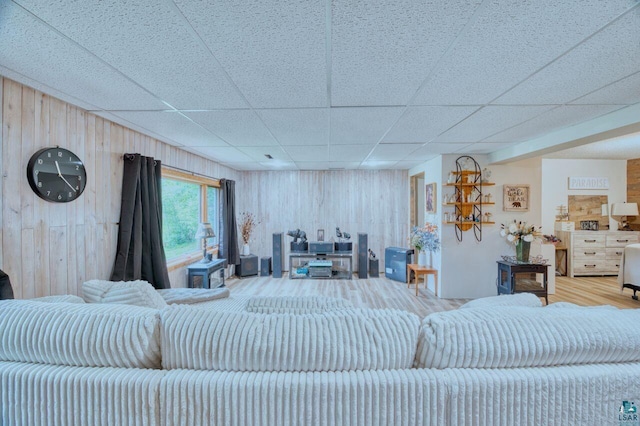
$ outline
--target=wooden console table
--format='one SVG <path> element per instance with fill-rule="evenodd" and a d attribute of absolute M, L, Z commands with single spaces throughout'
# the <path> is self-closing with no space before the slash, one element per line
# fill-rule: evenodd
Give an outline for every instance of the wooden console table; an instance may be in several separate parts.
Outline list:
<path fill-rule="evenodd" d="M 548 281 L 547 271 L 549 265 L 545 264 L 517 263 L 506 261 L 497 261 L 498 265 L 498 295 L 502 294 L 527 293 L 532 293 L 540 297 L 544 297 L 548 306 L 548 291 L 547 293 Z M 538 282 L 531 274 L 543 274 L 543 282 Z"/>
<path fill-rule="evenodd" d="M 427 276 L 425 280 L 425 288 L 427 288 L 428 275 L 434 275 L 435 282 L 434 289 L 435 296 L 438 296 L 438 270 L 416 264 L 407 264 L 407 281 L 408 287 L 410 287 L 411 281 L 411 272 L 414 271 L 414 282 L 416 290 L 416 296 L 418 296 L 418 281 L 420 276 Z"/>

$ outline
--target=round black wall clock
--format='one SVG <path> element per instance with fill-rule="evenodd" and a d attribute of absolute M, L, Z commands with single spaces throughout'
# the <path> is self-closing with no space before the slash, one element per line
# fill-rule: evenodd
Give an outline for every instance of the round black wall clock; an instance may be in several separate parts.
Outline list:
<path fill-rule="evenodd" d="M 45 200 L 53 202 L 69 202 L 78 198 L 84 190 L 86 185 L 86 171 L 84 165 L 77 155 L 66 149 L 57 148 L 45 148 L 38 151 L 30 158 L 27 168 L 27 178 L 30 186 L 37 195 Z"/>

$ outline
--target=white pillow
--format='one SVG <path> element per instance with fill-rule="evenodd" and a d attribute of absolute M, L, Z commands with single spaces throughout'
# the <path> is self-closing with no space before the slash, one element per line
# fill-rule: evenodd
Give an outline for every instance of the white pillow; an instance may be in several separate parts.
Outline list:
<path fill-rule="evenodd" d="M 461 306 L 459 309 L 475 308 L 499 306 L 518 306 L 541 307 L 542 305 L 539 297 L 531 293 L 517 293 L 510 295 L 503 295 L 487 297 L 472 300 Z"/>
<path fill-rule="evenodd" d="M 345 299 L 319 296 L 298 296 L 264 297 L 252 297 L 247 303 L 246 308 L 247 312 L 268 314 L 277 313 L 305 314 L 318 313 L 322 313 L 330 311 L 353 309 L 353 304 Z"/>
<path fill-rule="evenodd" d="M 47 296 L 38 298 L 30 299 L 32 301 L 46 303 L 70 303 L 83 304 L 86 302 L 81 298 L 74 295 L 53 295 L 51 296 Z"/>
<path fill-rule="evenodd" d="M 142 280 L 113 282 L 104 280 L 93 280 L 83 283 L 83 298 L 88 303 L 106 303 L 125 304 L 151 308 L 156 309 L 162 309 L 168 305 L 160 294 L 147 282 Z"/>

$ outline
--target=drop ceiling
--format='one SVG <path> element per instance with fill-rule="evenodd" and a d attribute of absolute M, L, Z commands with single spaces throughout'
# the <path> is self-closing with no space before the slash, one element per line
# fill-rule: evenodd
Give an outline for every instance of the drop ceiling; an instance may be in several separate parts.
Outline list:
<path fill-rule="evenodd" d="M 448 1 L 248 0 L 203 1 L 189 0 L 141 0 L 134 2 L 94 0 L 0 0 L 0 74 L 31 86 L 131 128 L 239 170 L 408 169 L 440 154 L 516 152 L 537 152 L 534 141 L 562 130 L 565 139 L 557 141 L 558 150 L 571 139 L 571 127 L 608 118 L 640 103 L 640 3 L 631 0 L 513 1 L 452 0 Z M 617 142 L 610 142 L 604 152 L 616 158 L 638 144 L 637 136 L 612 155 Z M 602 155 L 602 150 L 575 148 L 569 156 Z"/>

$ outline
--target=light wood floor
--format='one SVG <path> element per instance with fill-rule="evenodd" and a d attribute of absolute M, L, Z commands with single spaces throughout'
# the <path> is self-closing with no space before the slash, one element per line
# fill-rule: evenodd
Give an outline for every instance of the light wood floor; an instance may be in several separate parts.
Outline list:
<path fill-rule="evenodd" d="M 345 280 L 291 280 L 287 278 L 257 277 L 227 279 L 227 286 L 234 295 L 265 296 L 306 296 L 317 295 L 343 298 L 349 300 L 357 307 L 382 308 L 395 308 L 413 312 L 422 317 L 434 312 L 456 309 L 468 300 L 462 299 L 439 299 L 421 286 L 418 297 L 416 297 L 414 286 L 408 289 L 406 284 L 381 277 L 377 278 Z M 616 277 L 582 277 L 578 278 L 556 277 L 556 294 L 549 296 L 549 303 L 564 301 L 586 306 L 607 304 L 622 308 L 640 308 L 640 302 L 631 298 L 633 292 L 627 288 L 621 296 Z"/>

